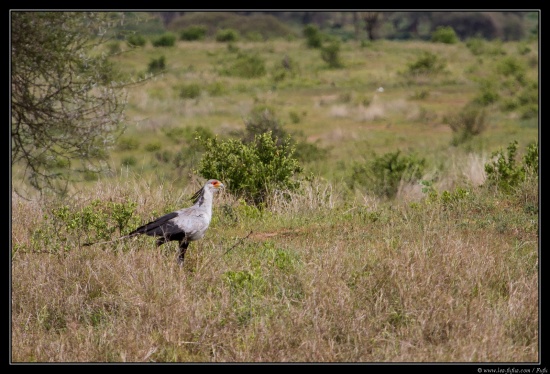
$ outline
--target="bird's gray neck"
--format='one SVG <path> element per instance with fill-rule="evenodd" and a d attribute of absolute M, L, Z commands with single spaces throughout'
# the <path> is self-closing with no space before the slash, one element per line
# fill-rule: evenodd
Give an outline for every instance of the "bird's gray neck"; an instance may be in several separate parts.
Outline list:
<path fill-rule="evenodd" d="M 206 188 L 202 188 L 200 192 L 200 193 L 195 201 L 195 205 L 202 207 L 211 208 L 212 204 L 213 195 L 211 191 L 210 190 Z"/>

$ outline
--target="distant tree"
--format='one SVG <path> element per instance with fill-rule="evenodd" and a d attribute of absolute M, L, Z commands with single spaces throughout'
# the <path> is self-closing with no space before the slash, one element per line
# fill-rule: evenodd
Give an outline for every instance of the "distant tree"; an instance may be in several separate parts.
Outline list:
<path fill-rule="evenodd" d="M 119 19 L 120 13 L 14 11 L 11 15 L 11 164 L 21 166 L 24 178 L 38 190 L 48 189 L 58 192 L 65 191 L 70 180 L 87 177 L 106 169 L 106 147 L 114 143 L 117 132 L 121 127 L 126 99 L 123 85 L 115 83 L 113 68 L 106 55 L 93 50 L 106 40 L 106 33 Z"/>
<path fill-rule="evenodd" d="M 365 24 L 365 29 L 367 33 L 369 40 L 374 41 L 377 37 L 376 32 L 380 26 L 382 19 L 382 12 L 360 12 L 361 17 Z"/>

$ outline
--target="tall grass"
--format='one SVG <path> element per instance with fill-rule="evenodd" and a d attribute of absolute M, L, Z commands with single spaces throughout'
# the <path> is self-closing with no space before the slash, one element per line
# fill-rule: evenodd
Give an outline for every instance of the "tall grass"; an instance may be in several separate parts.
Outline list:
<path fill-rule="evenodd" d="M 44 223 L 42 213 L 48 214 L 48 205 L 13 198 L 13 242 L 19 249 L 12 254 L 12 362 L 534 362 L 539 359 L 538 336 L 538 210 L 538 188 L 536 179 L 529 179 L 505 196 L 488 186 L 433 194 L 415 202 L 384 202 L 370 196 L 349 200 L 339 186 L 320 180 L 311 181 L 289 199 L 274 195 L 269 209 L 261 211 L 225 193 L 215 198 L 213 224 L 204 239 L 191 245 L 186 263 L 181 269 L 175 262 L 175 243 L 155 248 L 153 239 L 145 237 L 106 245 L 79 247 L 76 232 L 61 245 L 62 251 L 46 253 L 31 241 L 33 228 Z M 137 202 L 136 217 L 144 221 L 155 215 L 184 205 L 199 183 L 177 186 L 167 183 L 153 189 L 147 179 L 129 174 L 118 182 L 98 181 L 94 189 L 68 202 L 75 211 L 95 199 Z"/>

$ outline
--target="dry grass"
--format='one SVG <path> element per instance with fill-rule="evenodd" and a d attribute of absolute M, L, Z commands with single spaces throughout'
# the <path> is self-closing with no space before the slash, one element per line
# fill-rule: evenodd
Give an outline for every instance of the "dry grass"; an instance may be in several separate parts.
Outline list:
<path fill-rule="evenodd" d="M 523 186 L 517 196 L 506 199 L 482 189 L 451 205 L 437 202 L 386 204 L 367 197 L 350 205 L 332 184 L 318 181 L 306 187 L 303 195 L 296 195 L 291 202 L 275 199 L 270 210 L 261 213 L 224 194 L 215 201 L 215 222 L 203 240 L 192 244 L 184 268 L 176 266 L 174 243 L 156 250 L 150 237 L 122 243 L 81 248 L 69 242 L 60 253 L 36 253 L 29 239 L 32 228 L 42 220 L 36 203 L 13 199 L 13 239 L 22 249 L 13 254 L 12 266 L 12 362 L 473 362 L 534 362 L 538 360 L 538 292 L 537 217 L 526 213 L 523 204 L 537 202 L 536 184 Z M 138 201 L 138 215 L 148 220 L 150 210 L 162 211 L 166 206 L 182 205 L 195 186 L 177 189 L 169 184 L 153 189 L 142 179 L 129 176 L 124 183 L 113 184 L 101 182 L 85 198 L 75 199 L 74 209 L 92 199 Z"/>

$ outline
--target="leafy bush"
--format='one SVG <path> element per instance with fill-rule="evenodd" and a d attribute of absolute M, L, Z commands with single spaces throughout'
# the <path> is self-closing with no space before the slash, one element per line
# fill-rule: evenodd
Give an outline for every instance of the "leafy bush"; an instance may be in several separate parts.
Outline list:
<path fill-rule="evenodd" d="M 500 74 L 506 77 L 510 76 L 516 78 L 520 83 L 523 82 L 527 71 L 527 67 L 518 59 L 514 57 L 506 57 L 499 61 L 496 67 L 496 71 Z"/>
<path fill-rule="evenodd" d="M 398 191 L 401 181 L 408 182 L 412 182 L 421 178 L 424 171 L 426 162 L 424 158 L 419 158 L 413 154 L 403 156 L 399 150 L 398 151 L 387 153 L 381 156 L 374 156 L 372 160 L 363 164 L 357 163 L 353 165 L 351 175 L 348 179 L 348 183 L 353 189 L 357 186 L 364 186 L 378 196 L 390 198 L 395 197 Z"/>
<path fill-rule="evenodd" d="M 162 144 L 158 141 L 154 141 L 154 142 L 149 143 L 145 146 L 145 150 L 148 152 L 153 152 L 158 151 L 162 148 Z"/>
<path fill-rule="evenodd" d="M 432 42 L 438 42 L 448 44 L 454 44 L 458 42 L 458 38 L 453 28 L 449 26 L 440 26 L 436 28 L 436 30 L 432 32 L 432 39 L 431 37 Z"/>
<path fill-rule="evenodd" d="M 245 120 L 245 132 L 242 138 L 245 143 L 250 143 L 254 141 L 257 135 L 265 134 L 269 132 L 274 140 L 275 138 L 280 145 L 288 135 L 286 131 L 284 130 L 280 121 L 277 117 L 273 108 L 265 105 L 260 105 L 253 108 L 249 116 Z"/>
<path fill-rule="evenodd" d="M 122 157 L 121 165 L 124 166 L 134 166 L 137 164 L 137 160 L 135 156 L 127 156 L 123 158 Z"/>
<path fill-rule="evenodd" d="M 451 144 L 456 146 L 457 145 L 465 142 L 482 133 L 487 128 L 485 108 L 475 104 L 469 104 L 464 107 L 461 112 L 449 119 L 449 124 L 454 134 Z"/>
<path fill-rule="evenodd" d="M 200 85 L 196 83 L 191 83 L 193 84 L 182 85 L 179 90 L 179 94 L 180 98 L 187 99 L 194 99 L 200 96 L 201 92 L 201 90 Z"/>
<path fill-rule="evenodd" d="M 163 55 L 155 59 L 156 58 L 151 59 L 148 65 L 148 72 L 153 74 L 156 73 L 160 72 L 166 69 L 166 60 L 164 55 Z"/>
<path fill-rule="evenodd" d="M 228 189 L 240 197 L 244 198 L 247 202 L 260 207 L 265 205 L 268 199 L 275 190 L 296 190 L 300 184 L 292 178 L 303 170 L 293 156 L 294 150 L 288 137 L 279 145 L 269 132 L 255 136 L 254 142 L 246 144 L 236 139 L 220 140 L 216 137 L 207 139 L 197 136 L 198 141 L 203 145 L 205 150 L 197 172 L 206 179 L 215 178 L 224 180 L 228 184 Z"/>
<path fill-rule="evenodd" d="M 242 53 L 237 56 L 237 58 L 229 68 L 224 70 L 222 73 L 230 76 L 234 76 L 244 78 L 254 78 L 264 76 L 266 73 L 266 68 L 264 59 L 257 54 L 246 54 Z"/>
<path fill-rule="evenodd" d="M 176 40 L 176 36 L 172 33 L 168 32 L 161 35 L 154 39 L 153 38 L 152 45 L 155 47 L 171 47 L 175 45 Z"/>
<path fill-rule="evenodd" d="M 117 230 L 117 236 L 128 232 L 139 223 L 139 219 L 134 214 L 137 203 L 129 201 L 119 202 L 94 200 L 89 205 L 76 209 L 68 205 L 57 206 L 44 215 L 44 221 L 32 232 L 32 251 L 43 251 L 46 247 L 48 252 L 56 252 L 63 249 L 68 250 L 65 246 L 71 243 L 95 242 L 110 239 Z"/>
<path fill-rule="evenodd" d="M 517 149 L 518 141 L 513 141 L 507 146 L 507 155 L 501 150 L 494 152 L 492 155 L 493 160 L 485 165 L 485 170 L 487 174 L 487 181 L 488 185 L 496 186 L 500 190 L 506 193 L 511 193 L 516 186 L 525 179 L 528 174 L 538 175 L 538 148 L 536 144 L 532 144 L 528 146 L 521 165 L 516 164 Z"/>
<path fill-rule="evenodd" d="M 216 41 L 221 42 L 233 42 L 237 41 L 239 37 L 239 33 L 236 30 L 232 29 L 220 29 L 216 34 L 216 38 L 215 36 Z"/>
<path fill-rule="evenodd" d="M 470 51 L 473 55 L 479 55 L 483 54 L 486 46 L 486 43 L 484 39 L 476 37 L 472 38 L 468 38 L 465 43 L 466 46 Z"/>
<path fill-rule="evenodd" d="M 204 26 L 198 25 L 194 25 L 186 28 L 182 30 L 180 34 L 180 40 L 191 41 L 201 40 L 205 37 L 207 30 L 208 29 Z"/>
<path fill-rule="evenodd" d="M 497 85 L 494 79 L 479 79 L 479 90 L 477 94 L 473 100 L 473 102 L 482 106 L 487 106 L 492 104 L 496 102 L 500 99 L 500 95 L 497 88 Z"/>
<path fill-rule="evenodd" d="M 122 137 L 117 140 L 117 149 L 121 151 L 134 150 L 138 149 L 139 147 L 139 140 L 133 137 Z"/>
<path fill-rule="evenodd" d="M 340 44 L 338 41 L 334 41 L 325 46 L 321 47 L 321 56 L 324 61 L 332 68 L 339 68 L 343 66 L 340 57 Z"/>
<path fill-rule="evenodd" d="M 316 25 L 311 24 L 307 24 L 303 29 L 303 33 L 306 39 L 306 45 L 310 48 L 321 48 L 322 44 L 322 36 L 319 30 Z"/>
<path fill-rule="evenodd" d="M 410 76 L 427 75 L 435 75 L 441 73 L 445 70 L 445 62 L 436 54 L 429 52 L 424 51 L 416 60 L 408 64 L 408 69 L 405 74 Z"/>
<path fill-rule="evenodd" d="M 217 81 L 210 83 L 206 86 L 206 90 L 210 96 L 220 96 L 224 94 L 227 90 L 224 83 Z"/>
<path fill-rule="evenodd" d="M 127 44 L 131 47 L 141 47 L 145 46 L 146 43 L 146 39 L 143 35 L 135 33 L 137 34 L 132 34 L 128 36 L 127 40 Z"/>

